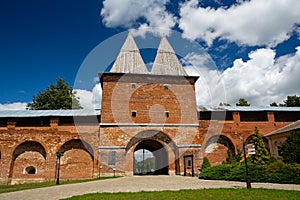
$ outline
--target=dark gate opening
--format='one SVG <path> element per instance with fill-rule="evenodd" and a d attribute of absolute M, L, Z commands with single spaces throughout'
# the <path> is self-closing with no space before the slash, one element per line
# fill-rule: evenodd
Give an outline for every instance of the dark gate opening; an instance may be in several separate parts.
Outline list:
<path fill-rule="evenodd" d="M 163 145 L 159 142 L 155 140 L 144 140 L 139 143 L 135 149 L 134 154 L 134 160 L 133 164 L 134 174 L 137 175 L 168 175 L 168 154 L 166 150 Z"/>
<path fill-rule="evenodd" d="M 193 159 L 193 155 L 186 155 L 188 156 L 184 156 L 184 176 L 194 176 L 194 166 Z"/>

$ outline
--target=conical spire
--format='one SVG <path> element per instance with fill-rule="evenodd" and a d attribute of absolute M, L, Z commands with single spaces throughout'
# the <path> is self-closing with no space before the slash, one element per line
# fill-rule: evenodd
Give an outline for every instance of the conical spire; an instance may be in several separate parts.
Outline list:
<path fill-rule="evenodd" d="M 163 36 L 160 43 L 158 48 L 157 53 L 152 69 L 151 73 L 153 74 L 160 75 L 180 75 L 184 76 L 187 75 L 177 57 L 172 47 L 165 36 Z"/>
<path fill-rule="evenodd" d="M 110 72 L 119 73 L 131 73 L 142 74 L 146 74 L 149 72 L 148 71 L 141 56 L 139 52 L 139 50 L 131 34 L 129 33 L 121 49 L 119 54 L 112 67 L 110 71 Z"/>

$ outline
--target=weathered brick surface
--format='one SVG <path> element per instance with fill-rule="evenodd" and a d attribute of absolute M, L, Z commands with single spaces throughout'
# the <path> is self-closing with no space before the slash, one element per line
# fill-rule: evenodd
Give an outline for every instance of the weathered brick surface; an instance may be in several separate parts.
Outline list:
<path fill-rule="evenodd" d="M 4 183 L 12 183 L 10 184 L 32 181 L 37 181 L 54 180 L 56 176 L 57 163 L 56 152 L 60 151 L 62 147 L 71 142 L 71 146 L 64 148 L 65 154 L 61 160 L 62 162 L 61 179 L 88 178 L 92 178 L 94 175 L 94 168 L 97 169 L 97 159 L 92 159 L 85 147 L 76 145 L 78 141 L 83 140 L 90 145 L 93 152 L 93 157 L 97 157 L 97 147 L 94 145 L 97 144 L 98 126 L 91 126 L 81 127 L 90 131 L 90 133 L 78 135 L 75 125 L 59 126 L 57 124 L 53 127 L 14 127 L 6 128 L 2 127 L 0 130 L 0 149 L 1 153 L 0 172 L 1 182 Z M 34 167 L 36 170 L 36 174 L 27 174 L 25 169 L 30 166 Z"/>
<path fill-rule="evenodd" d="M 109 176 L 113 175 L 113 168 L 116 175 L 133 175 L 134 152 L 139 149 L 144 148 L 153 151 L 162 164 L 166 158 L 167 174 L 184 174 L 184 156 L 193 156 L 194 172 L 198 174 L 198 169 L 202 163 L 203 157 L 207 157 L 213 165 L 218 164 L 225 160 L 227 155 L 227 146 L 235 152 L 242 147 L 242 143 L 252 135 L 255 127 L 264 135 L 291 123 L 291 120 L 280 122 L 276 121 L 273 112 L 262 113 L 267 115 L 266 121 L 241 121 L 240 111 L 232 112 L 232 120 L 198 120 L 197 116 L 194 86 L 195 78 L 190 78 L 166 76 L 140 75 L 106 74 L 101 77 L 101 82 L 103 90 L 102 99 L 102 108 L 99 127 L 97 116 L 78 121 L 75 119 L 76 125 L 68 120 L 59 117 L 41 118 L 41 123 L 33 125 L 29 124 L 25 125 L 18 123 L 18 119 L 1 119 L 0 134 L 0 183 L 11 184 L 23 182 L 52 180 L 56 178 L 57 161 L 56 152 L 63 151 L 64 155 L 61 159 L 61 179 L 96 178 L 99 174 Z M 29 174 L 25 171 L 27 167 L 35 167 L 36 174 Z M 186 173 L 191 173 L 190 167 Z M 158 148 L 163 147 L 163 152 Z M 136 115 L 132 116 L 133 111 Z"/>

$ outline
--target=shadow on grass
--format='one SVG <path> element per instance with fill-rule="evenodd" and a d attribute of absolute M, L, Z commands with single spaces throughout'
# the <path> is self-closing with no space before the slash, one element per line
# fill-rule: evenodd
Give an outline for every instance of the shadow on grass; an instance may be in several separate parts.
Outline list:
<path fill-rule="evenodd" d="M 28 183 L 12 185 L 0 185 L 0 193 L 4 193 L 17 191 L 31 189 L 46 187 L 56 186 L 56 182 L 54 181 L 50 182 L 44 182 L 32 183 Z M 114 178 L 118 178 L 122 176 L 117 176 L 113 177 L 113 176 L 111 177 L 104 177 L 92 179 L 75 180 L 71 180 L 63 181 L 65 180 L 60 181 L 60 185 L 69 184 L 79 183 L 93 181 L 109 179 Z"/>

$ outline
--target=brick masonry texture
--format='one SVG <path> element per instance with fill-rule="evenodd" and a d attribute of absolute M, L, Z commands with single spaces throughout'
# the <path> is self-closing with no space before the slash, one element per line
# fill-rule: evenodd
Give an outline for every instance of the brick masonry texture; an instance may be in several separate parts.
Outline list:
<path fill-rule="evenodd" d="M 98 176 L 125 175 L 132 175 L 134 171 L 134 151 L 144 148 L 154 152 L 157 160 L 157 173 L 164 174 L 184 174 L 185 156 L 193 156 L 193 167 L 185 170 L 188 175 L 193 172 L 198 173 L 198 169 L 202 163 L 203 157 L 207 157 L 213 165 L 219 164 L 227 158 L 227 146 L 235 152 L 242 147 L 242 142 L 247 140 L 253 133 L 256 125 L 260 132 L 264 135 L 291 123 L 293 121 L 280 122 L 276 121 L 273 112 L 266 112 L 267 119 L 263 121 L 242 121 L 239 111 L 232 112 L 232 120 L 199 120 L 196 105 L 194 84 L 197 77 L 184 77 L 126 74 L 109 73 L 101 75 L 102 92 L 102 107 L 100 121 L 94 115 L 94 122 L 73 124 L 72 119 L 67 120 L 62 117 L 48 117 L 49 124 L 21 124 L 19 118 L 9 118 L 1 119 L 0 134 L 0 184 L 11 184 L 35 181 L 54 181 L 57 175 L 57 152 L 64 152 L 61 161 L 60 179 L 70 179 L 93 178 Z M 167 166 L 160 166 L 161 162 Z M 30 172 L 33 167 L 35 173 Z"/>

